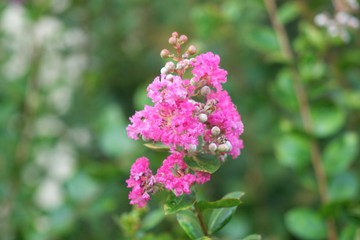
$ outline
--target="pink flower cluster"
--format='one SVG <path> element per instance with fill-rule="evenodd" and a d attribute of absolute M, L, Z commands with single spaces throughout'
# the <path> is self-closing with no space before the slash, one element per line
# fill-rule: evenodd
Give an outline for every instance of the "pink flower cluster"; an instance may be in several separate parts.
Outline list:
<path fill-rule="evenodd" d="M 217 157 L 223 163 L 229 154 L 234 159 L 240 155 L 240 151 L 243 147 L 243 143 L 240 137 L 243 131 L 243 125 L 239 114 L 228 93 L 221 87 L 227 80 L 227 72 L 219 67 L 220 57 L 210 52 L 198 55 L 194 58 L 188 58 L 195 53 L 196 49 L 192 44 L 183 55 L 179 55 L 181 46 L 187 38 L 174 33 L 169 41 L 177 51 L 177 56 L 164 49 L 161 53 L 162 58 L 173 58 L 173 61 L 168 61 L 161 70 L 161 74 L 147 87 L 148 97 L 153 100 L 154 106 L 145 106 L 143 110 L 137 112 L 130 119 L 131 123 L 127 128 L 128 136 L 136 140 L 140 138 L 144 140 L 163 144 L 169 147 L 170 155 L 165 159 L 155 175 L 150 171 L 148 158 L 140 157 L 131 168 L 130 177 L 127 181 L 128 187 L 132 189 L 129 195 L 130 203 L 143 207 L 150 199 L 149 194 L 153 193 L 158 189 L 164 188 L 172 191 L 178 196 L 191 193 L 191 187 L 195 184 L 202 184 L 210 180 L 210 174 L 192 169 L 185 164 L 184 157 L 190 157 L 200 153 L 211 154 Z M 182 76 L 190 69 L 192 78 L 187 79 Z"/>

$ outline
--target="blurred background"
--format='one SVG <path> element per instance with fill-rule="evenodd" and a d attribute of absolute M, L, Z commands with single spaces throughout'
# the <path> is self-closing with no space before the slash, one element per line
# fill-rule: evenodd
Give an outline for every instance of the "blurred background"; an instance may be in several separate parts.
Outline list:
<path fill-rule="evenodd" d="M 241 114 L 245 127 L 243 138 L 245 146 L 239 158 L 228 162 L 215 174 L 210 182 L 198 188 L 206 200 L 216 200 L 231 191 L 242 191 L 246 194 L 232 221 L 217 235 L 222 239 L 238 239 L 252 233 L 259 233 L 266 239 L 327 239 L 320 233 L 303 236 L 296 226 L 319 224 L 322 230 L 322 217 L 331 215 L 336 219 L 338 234 L 342 239 L 360 239 L 360 165 L 359 161 L 360 105 L 360 35 L 355 20 L 347 25 L 339 20 L 330 21 L 336 12 L 343 11 L 358 17 L 358 3 L 354 1 L 329 1 L 297 0 L 277 1 L 278 7 L 277 16 L 287 32 L 301 83 L 306 90 L 314 129 L 311 137 L 316 139 L 324 161 L 328 184 L 329 203 L 324 206 L 320 202 L 310 155 L 310 137 L 304 132 L 291 72 L 293 68 L 284 60 L 276 32 L 272 27 L 263 1 L 214 0 L 210 1 L 140 0 L 16 0 L 0 2 L 0 239 L 187 239 L 173 216 L 163 216 L 162 205 L 165 199 L 162 194 L 155 195 L 146 210 L 131 210 L 125 181 L 128 177 L 131 164 L 143 154 L 152 160 L 153 169 L 157 168 L 166 155 L 150 151 L 139 141 L 128 139 L 125 128 L 129 123 L 128 118 L 150 101 L 146 97 L 146 86 L 158 75 L 164 62 L 159 55 L 161 49 L 168 47 L 167 39 L 173 31 L 188 35 L 190 43 L 196 45 L 200 52 L 211 51 L 221 56 L 221 66 L 228 71 L 228 81 L 225 86 Z M 288 215 L 296 207 L 298 211 Z"/>

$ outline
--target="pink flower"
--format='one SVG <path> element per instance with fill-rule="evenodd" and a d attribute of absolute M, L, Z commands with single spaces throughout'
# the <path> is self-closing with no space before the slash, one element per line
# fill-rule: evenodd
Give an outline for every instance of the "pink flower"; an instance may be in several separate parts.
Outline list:
<path fill-rule="evenodd" d="M 240 151 L 243 147 L 243 141 L 239 138 L 242 133 L 244 129 L 242 121 L 240 116 L 237 110 L 230 97 L 226 91 L 221 91 L 219 92 L 213 92 L 208 95 L 208 100 L 214 100 L 217 102 L 215 111 L 209 115 L 208 122 L 213 126 L 219 127 L 224 134 L 226 140 L 230 142 L 232 146 L 229 154 L 234 158 L 240 155 Z"/>
<path fill-rule="evenodd" d="M 175 152 L 170 155 L 163 161 L 163 165 L 159 168 L 155 177 L 157 182 L 163 184 L 166 189 L 174 191 L 175 195 L 179 196 L 183 194 L 190 194 L 191 192 L 190 187 L 195 183 L 202 184 L 210 180 L 210 174 L 206 173 L 197 172 L 194 174 L 189 173 L 189 170 L 186 165 L 183 159 L 184 155 L 183 153 Z"/>
<path fill-rule="evenodd" d="M 153 103 L 162 102 L 175 103 L 176 101 L 186 99 L 184 98 L 189 98 L 189 93 L 190 95 L 189 89 L 193 88 L 188 82 L 182 79 L 178 76 L 167 77 L 163 74 L 159 77 L 155 78 L 153 82 L 148 86 L 147 90 L 148 94 L 147 96 L 152 99 Z"/>
<path fill-rule="evenodd" d="M 150 199 L 149 193 L 153 193 L 154 190 L 153 187 L 156 181 L 155 177 L 153 176 L 152 172 L 149 168 L 149 161 L 146 157 L 138 158 L 132 166 L 130 172 L 130 178 L 126 182 L 128 188 L 132 188 L 129 194 L 130 204 L 134 205 L 135 203 L 139 207 L 144 207 Z"/>
<path fill-rule="evenodd" d="M 226 82 L 227 80 L 227 71 L 224 70 L 219 67 L 220 62 L 220 58 L 219 56 L 212 53 L 213 52 L 209 52 L 207 53 L 198 55 L 195 59 L 194 63 L 193 64 L 192 63 L 193 67 L 192 73 L 194 76 L 193 80 L 196 82 L 203 80 L 207 81 L 207 85 L 209 85 L 215 87 L 218 91 L 222 90 L 222 88 L 221 84 Z"/>
<path fill-rule="evenodd" d="M 154 107 L 146 106 L 144 110 L 137 112 L 134 116 L 130 118 L 131 124 L 128 126 L 127 131 L 130 138 L 138 139 L 140 135 L 148 140 L 159 141 L 173 149 L 174 149 L 178 146 L 188 149 L 190 144 L 197 145 L 198 143 L 198 138 L 204 131 L 205 125 L 198 121 L 197 117 L 193 115 L 197 106 L 191 101 L 187 99 L 183 100 L 178 100 L 172 103 L 162 102 L 157 103 Z"/>

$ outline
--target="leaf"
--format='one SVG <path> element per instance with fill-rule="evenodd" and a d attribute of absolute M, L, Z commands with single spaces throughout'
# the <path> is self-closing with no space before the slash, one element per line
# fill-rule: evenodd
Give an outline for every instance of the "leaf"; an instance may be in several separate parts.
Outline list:
<path fill-rule="evenodd" d="M 339 175 L 338 175 L 334 178 L 332 178 L 329 187 L 329 199 L 332 201 L 344 201 L 354 199 L 356 196 L 358 191 L 359 183 L 357 176 L 353 174 L 349 173 L 343 173 Z"/>
<path fill-rule="evenodd" d="M 215 201 L 211 202 L 203 200 L 197 202 L 197 205 L 200 210 L 210 209 L 219 208 L 224 208 L 235 207 L 241 204 L 241 202 L 239 198 L 225 198 L 227 199 L 222 199 Z M 240 197 L 244 195 L 244 193 L 240 193 L 242 194 Z"/>
<path fill-rule="evenodd" d="M 169 147 L 161 143 L 145 143 L 144 146 L 152 150 L 158 151 L 161 152 L 167 152 L 171 149 Z"/>
<path fill-rule="evenodd" d="M 151 212 L 145 216 L 142 222 L 142 230 L 147 231 L 153 228 L 157 225 L 163 220 L 164 216 L 164 211 L 160 208 L 161 209 L 157 209 Z"/>
<path fill-rule="evenodd" d="M 200 225 L 196 217 L 193 212 L 189 210 L 185 210 L 185 211 L 178 212 L 176 215 L 179 224 L 185 232 L 189 237 L 191 239 L 198 239 L 204 236 Z"/>
<path fill-rule="evenodd" d="M 218 231 L 226 225 L 230 220 L 237 208 L 237 206 L 233 207 L 223 208 L 221 208 L 213 210 L 210 216 L 210 218 L 208 224 L 208 229 L 210 234 L 216 233 Z M 241 199 L 239 198 L 245 194 L 241 192 L 233 192 L 228 194 L 227 194 L 221 199 L 231 199 L 235 198 L 236 199 Z"/>
<path fill-rule="evenodd" d="M 314 105 L 311 106 L 311 114 L 313 126 L 313 133 L 318 137 L 327 137 L 335 133 L 340 130 L 343 126 L 345 122 L 345 113 L 340 109 L 330 104 L 326 103 Z"/>
<path fill-rule="evenodd" d="M 245 39 L 248 45 L 258 51 L 265 54 L 271 54 L 269 53 L 279 52 L 280 50 L 277 37 L 273 29 L 269 27 L 258 26 L 258 27 L 251 29 L 247 34 Z"/>
<path fill-rule="evenodd" d="M 261 238 L 262 240 L 261 235 L 256 234 L 252 234 L 252 235 L 247 236 L 241 240 L 261 240 Z"/>
<path fill-rule="evenodd" d="M 177 212 L 191 208 L 195 202 L 196 198 L 194 193 L 188 194 L 182 194 L 182 195 L 178 197 L 172 192 L 170 192 L 166 201 L 164 205 L 164 210 L 166 215 L 169 214 L 177 213 Z"/>
<path fill-rule="evenodd" d="M 198 154 L 192 157 L 187 157 L 184 159 L 187 166 L 193 170 L 198 171 L 204 172 L 211 173 L 211 174 L 217 171 L 220 167 L 222 163 L 221 162 L 218 158 L 217 156 L 209 154 L 198 153 Z"/>
<path fill-rule="evenodd" d="M 290 22 L 299 16 L 300 12 L 300 10 L 296 2 L 287 2 L 282 5 L 277 12 L 278 17 L 281 23 L 286 24 Z"/>
<path fill-rule="evenodd" d="M 295 112 L 299 111 L 298 110 L 298 104 L 295 91 L 293 84 L 291 73 L 288 69 L 284 69 L 276 76 L 276 80 L 272 83 L 270 88 L 270 92 L 272 96 L 277 102 L 279 105 L 287 110 Z"/>
<path fill-rule="evenodd" d="M 358 147 L 359 143 L 358 136 L 354 133 L 347 133 L 335 139 L 327 145 L 324 151 L 324 166 L 327 174 L 332 175 L 342 172 L 347 169 L 354 160 L 358 152 Z"/>
<path fill-rule="evenodd" d="M 310 148 L 310 143 L 309 139 L 302 135 L 293 133 L 288 134 L 283 136 L 276 141 L 275 146 L 275 152 L 276 156 L 280 163 L 288 167 L 297 169 L 301 169 L 309 165 L 311 157 Z"/>
<path fill-rule="evenodd" d="M 134 141 L 130 140 L 127 135 L 125 130 L 126 126 L 125 117 L 123 112 L 120 106 L 114 105 L 109 105 L 99 114 L 99 118 L 97 122 L 98 127 L 99 141 L 99 145 L 104 152 L 108 155 L 113 157 L 117 157 L 123 154 L 129 154 L 134 151 L 135 148 Z"/>
<path fill-rule="evenodd" d="M 320 239 L 326 239 L 326 226 L 325 221 L 321 218 L 319 214 L 312 210 L 307 208 L 297 208 L 291 210 L 286 213 L 285 218 L 285 224 L 289 231 L 297 237 L 301 239 L 307 239 L 311 240 Z"/>

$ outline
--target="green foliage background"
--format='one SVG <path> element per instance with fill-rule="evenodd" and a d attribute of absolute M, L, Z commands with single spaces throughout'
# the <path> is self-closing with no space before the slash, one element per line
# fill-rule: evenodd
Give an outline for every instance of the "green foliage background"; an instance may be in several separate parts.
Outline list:
<path fill-rule="evenodd" d="M 239 239 L 254 232 L 268 239 L 326 239 L 325 218 L 335 218 L 339 239 L 360 239 L 360 164 L 359 160 L 360 106 L 360 31 L 350 31 L 350 41 L 345 43 L 339 39 L 329 37 L 326 30 L 313 25 L 314 15 L 324 11 L 333 12 L 331 1 L 319 0 L 315 1 L 305 0 L 278 1 L 278 16 L 286 28 L 295 57 L 301 83 L 306 90 L 314 128 L 311 133 L 304 132 L 290 66 L 284 60 L 276 34 L 271 25 L 263 1 L 216 0 L 211 1 L 139 0 L 70 0 L 56 1 L 36 0 L 32 1 L 0 3 L 0 235 L 2 239 L 187 239 L 186 235 L 178 225 L 175 216 L 163 216 L 164 195 L 159 194 L 153 197 L 148 209 L 132 212 L 127 198 L 128 190 L 125 183 L 131 165 L 137 157 L 145 155 L 151 159 L 154 168 L 158 167 L 166 155 L 148 150 L 140 143 L 128 139 L 125 129 L 130 116 L 149 102 L 146 98 L 146 87 L 158 74 L 165 61 L 159 57 L 160 50 L 168 47 L 167 40 L 173 30 L 187 35 L 200 52 L 211 51 L 221 56 L 221 66 L 228 71 L 227 89 L 241 114 L 245 127 L 244 139 L 245 147 L 238 159 L 228 162 L 213 175 L 212 181 L 198 188 L 202 199 L 215 200 L 232 191 L 243 191 L 245 195 L 231 222 L 217 234 L 222 239 Z M 328 204 L 321 204 L 310 152 L 311 142 L 314 138 L 318 144 L 328 184 Z"/>

